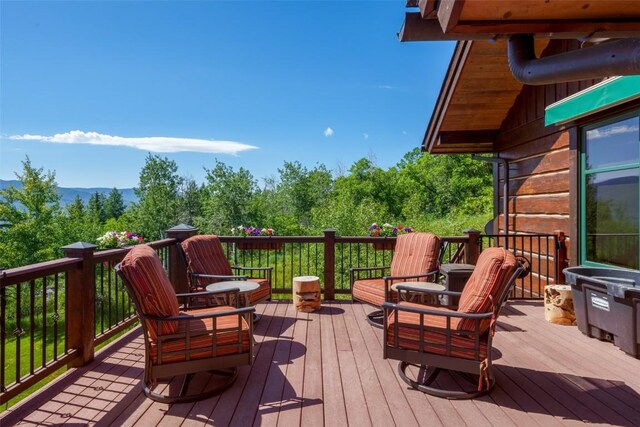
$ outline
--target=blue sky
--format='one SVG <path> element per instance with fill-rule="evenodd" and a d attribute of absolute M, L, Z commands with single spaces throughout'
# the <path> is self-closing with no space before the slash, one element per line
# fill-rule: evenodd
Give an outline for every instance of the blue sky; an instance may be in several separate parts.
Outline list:
<path fill-rule="evenodd" d="M 13 179 L 27 154 L 34 166 L 54 171 L 60 187 L 134 187 L 149 151 L 176 161 L 180 174 L 203 182 L 206 168 L 212 168 L 216 158 L 236 169 L 241 166 L 250 170 L 256 179 L 276 175 L 284 161 L 298 161 L 310 168 L 321 162 L 336 172 L 360 158 L 373 156 L 380 167 L 392 166 L 421 141 L 453 49 L 453 43 L 399 43 L 396 36 L 403 22 L 405 1 L 216 1 L 184 2 L 0 1 L 0 179 Z"/>

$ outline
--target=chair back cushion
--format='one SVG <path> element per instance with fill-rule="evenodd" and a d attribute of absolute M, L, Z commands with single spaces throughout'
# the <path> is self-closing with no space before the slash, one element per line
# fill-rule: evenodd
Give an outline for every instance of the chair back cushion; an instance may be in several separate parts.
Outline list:
<path fill-rule="evenodd" d="M 216 235 L 198 235 L 189 238 L 182 243 L 182 248 L 186 257 L 189 271 L 196 274 L 225 275 L 232 275 L 232 269 L 226 257 L 221 243 L 219 239 Z M 204 286 L 216 281 L 215 280 L 204 278 L 199 278 L 198 284 Z"/>
<path fill-rule="evenodd" d="M 459 313 L 485 313 L 493 310 L 500 303 L 499 299 L 510 279 L 517 267 L 516 258 L 512 253 L 500 247 L 492 247 L 484 250 L 480 255 L 474 270 L 467 282 L 460 297 L 458 308 Z M 475 330 L 476 324 L 473 319 L 463 319 L 458 325 L 458 329 Z M 491 319 L 480 321 L 480 333 L 486 331 L 489 327 Z"/>
<path fill-rule="evenodd" d="M 417 232 L 399 235 L 397 238 L 390 271 L 390 276 L 402 276 L 422 274 L 436 270 L 438 266 L 438 259 L 440 247 L 440 240 L 434 233 Z M 429 281 L 426 278 L 419 281 Z"/>
<path fill-rule="evenodd" d="M 130 297 L 135 298 L 137 307 L 143 314 L 164 317 L 179 315 L 179 304 L 174 290 L 157 254 L 149 245 L 138 245 L 133 247 L 120 263 L 120 270 L 128 282 L 133 293 Z M 178 330 L 178 322 L 162 322 L 162 334 L 172 334 Z M 148 320 L 146 324 L 150 340 L 155 341 L 157 337 L 157 322 Z"/>

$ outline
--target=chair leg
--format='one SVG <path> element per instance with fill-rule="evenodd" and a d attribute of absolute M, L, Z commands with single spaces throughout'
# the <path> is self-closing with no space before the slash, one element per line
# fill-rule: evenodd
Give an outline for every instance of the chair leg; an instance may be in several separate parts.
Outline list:
<path fill-rule="evenodd" d="M 384 314 L 383 310 L 375 310 L 367 315 L 367 319 L 368 323 L 377 328 L 382 329 L 384 328 L 383 324 Z"/>
<path fill-rule="evenodd" d="M 495 380 L 492 375 L 489 375 L 489 382 L 488 387 L 483 385 L 482 390 L 478 391 L 477 388 L 473 391 L 468 391 L 448 390 L 432 386 L 432 384 L 438 376 L 443 370 L 439 368 L 431 369 L 427 366 L 419 366 L 411 364 L 407 362 L 400 362 L 398 365 L 398 373 L 402 380 L 415 389 L 427 394 L 453 400 L 470 399 L 482 396 L 490 392 L 495 384 Z M 409 366 L 415 366 L 420 368 L 424 373 L 414 380 L 407 375 L 406 371 Z M 460 376 L 467 380 L 476 387 L 478 383 L 477 377 L 466 375 Z M 427 374 L 426 378 L 422 378 Z"/>
<path fill-rule="evenodd" d="M 234 367 L 228 370 L 221 370 L 209 371 L 215 376 L 219 376 L 220 379 L 211 378 L 208 382 L 217 381 L 214 386 L 202 392 L 193 394 L 187 394 L 189 385 L 193 374 L 185 375 L 180 391 L 178 395 L 164 395 L 153 391 L 153 387 L 148 380 L 143 380 L 141 384 L 144 394 L 151 399 L 163 403 L 170 403 L 168 404 L 191 402 L 208 398 L 221 393 L 231 386 L 237 378 L 239 369 Z"/>

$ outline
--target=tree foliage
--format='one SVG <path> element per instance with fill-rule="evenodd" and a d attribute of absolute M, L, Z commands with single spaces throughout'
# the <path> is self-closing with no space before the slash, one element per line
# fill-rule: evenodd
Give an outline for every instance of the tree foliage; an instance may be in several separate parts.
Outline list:
<path fill-rule="evenodd" d="M 78 241 L 96 242 L 96 238 L 108 231 L 128 231 L 140 234 L 148 241 L 163 237 L 165 230 L 180 223 L 196 225 L 202 233 L 229 234 L 231 228 L 241 225 L 274 228 L 279 235 L 319 235 L 323 229 L 332 228 L 340 235 L 365 235 L 372 222 L 385 222 L 409 225 L 416 229 L 450 235 L 471 227 L 481 228 L 492 215 L 492 175 L 490 166 L 464 155 L 428 155 L 415 149 L 405 155 L 396 165 L 386 169 L 377 166 L 372 158 L 363 158 L 352 164 L 347 173 L 334 176 L 322 163 L 310 169 L 295 161 L 285 161 L 276 176 L 265 178 L 261 185 L 246 168 L 235 169 L 217 160 L 211 169 L 206 169 L 206 181 L 200 185 L 194 179 L 181 176 L 174 161 L 149 153 L 140 172 L 138 186 L 134 189 L 139 201 L 125 208 L 121 193 L 114 188 L 106 198 L 98 193 L 92 195 L 86 207 L 79 198 L 64 208 L 60 207 L 53 173 L 34 168 L 28 158 L 23 162 L 24 172 L 17 176 L 24 186 L 20 190 L 12 188 L 0 192 L 0 264 L 6 267 L 25 264 L 52 258 L 61 246 Z"/>

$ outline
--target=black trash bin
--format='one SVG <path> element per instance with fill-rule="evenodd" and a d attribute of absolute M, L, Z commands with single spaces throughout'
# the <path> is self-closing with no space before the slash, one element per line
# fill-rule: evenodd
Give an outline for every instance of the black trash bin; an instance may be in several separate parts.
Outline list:
<path fill-rule="evenodd" d="M 627 354 L 640 359 L 640 316 L 638 312 L 640 308 L 640 271 L 608 268 L 582 267 L 572 267 L 564 269 L 566 280 L 572 287 L 572 293 L 577 323 L 580 331 L 588 336 L 612 342 Z"/>

